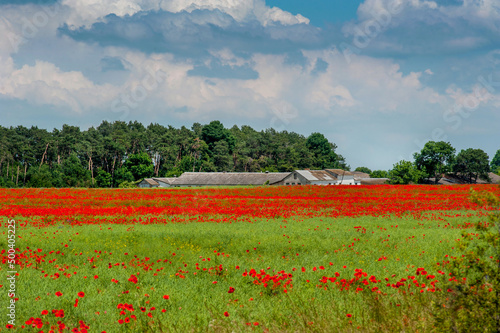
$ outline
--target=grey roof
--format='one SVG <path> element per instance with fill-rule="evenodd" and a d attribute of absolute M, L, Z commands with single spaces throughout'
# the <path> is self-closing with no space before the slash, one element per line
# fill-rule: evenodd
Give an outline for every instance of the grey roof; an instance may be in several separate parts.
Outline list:
<path fill-rule="evenodd" d="M 370 178 L 370 175 L 367 173 L 356 171 L 352 172 L 353 175 L 355 180 L 359 180 L 367 178 Z"/>
<path fill-rule="evenodd" d="M 238 185 L 244 186 L 247 185 L 264 185 L 268 180 L 270 185 L 281 181 L 290 174 L 289 172 L 285 173 L 276 173 L 272 172 L 268 173 L 260 173 L 240 172 L 242 173 L 234 172 L 186 172 L 176 179 L 171 184 L 175 186 L 196 185 L 200 186 L 225 185 L 225 186 Z"/>
<path fill-rule="evenodd" d="M 148 184 L 153 186 L 157 186 L 159 185 L 158 182 L 151 178 L 146 178 L 142 181 L 147 183 L 148 183 Z"/>
<path fill-rule="evenodd" d="M 379 185 L 386 184 L 386 181 L 389 179 L 387 178 L 362 178 L 361 180 L 360 178 L 361 185 Z"/>
<path fill-rule="evenodd" d="M 448 174 L 441 178 L 438 183 L 441 184 L 468 184 L 467 180 L 456 176 L 451 174 Z M 495 174 L 491 172 L 488 173 L 488 174 L 491 180 L 491 183 L 496 184 L 500 184 L 500 176 Z M 477 184 L 487 184 L 490 183 L 481 179 L 477 179 Z M 429 181 L 434 182 L 435 178 L 429 178 Z"/>
<path fill-rule="evenodd" d="M 173 182 L 178 178 L 174 177 L 169 177 L 167 178 L 153 178 L 154 180 L 158 182 L 162 182 L 168 184 L 172 184 L 172 182 Z"/>
<path fill-rule="evenodd" d="M 345 176 L 353 176 L 353 174 L 351 172 L 340 169 L 326 169 L 324 170 L 332 174 L 337 177 L 344 175 Z"/>
<path fill-rule="evenodd" d="M 338 179 L 326 171 L 322 170 L 297 170 L 295 171 L 309 181 L 335 181 Z"/>

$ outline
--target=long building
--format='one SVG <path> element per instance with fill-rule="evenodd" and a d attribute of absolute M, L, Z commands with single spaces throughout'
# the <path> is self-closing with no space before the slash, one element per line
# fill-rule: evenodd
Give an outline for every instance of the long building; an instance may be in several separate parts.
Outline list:
<path fill-rule="evenodd" d="M 287 172 L 285 173 L 273 172 L 264 172 L 260 173 L 244 172 L 185 172 L 170 185 L 176 187 L 182 186 L 183 187 L 206 186 L 244 186 L 277 185 L 286 177 L 291 173 Z"/>

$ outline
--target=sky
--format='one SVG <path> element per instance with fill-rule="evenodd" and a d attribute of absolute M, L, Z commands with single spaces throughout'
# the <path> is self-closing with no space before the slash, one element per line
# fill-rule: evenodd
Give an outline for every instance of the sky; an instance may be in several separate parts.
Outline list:
<path fill-rule="evenodd" d="M 272 128 L 308 135 L 318 131 L 338 146 L 337 150 L 353 169 L 359 166 L 387 170 L 400 160 L 408 160 L 429 141 L 447 141 L 457 149 L 481 148 L 492 158 L 500 145 L 500 0 L 236 0 L 0 0 L 0 126 L 36 126 L 50 130 L 69 124 L 85 129 L 98 126 L 102 121 L 139 121 L 146 125 L 153 123 L 178 127 L 219 120 L 227 127 L 249 125 L 258 130 Z"/>

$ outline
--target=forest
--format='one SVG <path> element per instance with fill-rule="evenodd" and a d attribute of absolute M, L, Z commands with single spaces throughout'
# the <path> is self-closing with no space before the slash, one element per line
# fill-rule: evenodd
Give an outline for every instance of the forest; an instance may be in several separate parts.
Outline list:
<path fill-rule="evenodd" d="M 136 121 L 125 122 L 121 121 L 110 122 L 104 121 L 98 126 L 82 130 L 77 126 L 63 125 L 61 129 L 46 130 L 33 126 L 29 128 L 21 126 L 7 128 L 0 126 L 0 187 L 116 187 L 129 185 L 146 177 L 168 177 L 179 176 L 184 172 L 219 172 L 224 171 L 245 172 L 278 171 L 283 172 L 307 168 L 314 169 L 337 168 L 350 169 L 344 158 L 335 152 L 338 146 L 328 141 L 322 133 L 313 133 L 307 137 L 297 133 L 270 129 L 257 131 L 249 126 L 227 128 L 218 120 L 206 124 L 194 123 L 190 129 L 183 126 L 179 128 L 152 123 L 146 126 Z"/>

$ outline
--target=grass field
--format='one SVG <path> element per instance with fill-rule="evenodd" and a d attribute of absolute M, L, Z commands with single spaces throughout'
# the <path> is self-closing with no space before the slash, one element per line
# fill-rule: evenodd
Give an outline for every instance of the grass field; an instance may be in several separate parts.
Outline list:
<path fill-rule="evenodd" d="M 277 188 L 102 191 L 98 190 L 15 190 L 1 192 L 0 215 L 3 219 L 2 254 L 2 281 L 0 304 L 5 309 L 9 304 L 7 223 L 15 224 L 16 247 L 15 322 L 13 329 L 27 331 L 121 332 L 252 331 L 288 332 L 411 331 L 433 331 L 433 306 L 446 298 L 450 259 L 461 255 L 458 249 L 462 230 L 470 230 L 469 237 L 475 237 L 473 226 L 486 218 L 484 209 L 468 201 L 469 187 L 395 186 L 361 187 L 347 188 Z M 475 190 L 499 193 L 498 186 L 476 186 Z M 9 327 L 7 318 L 2 329 Z"/>

